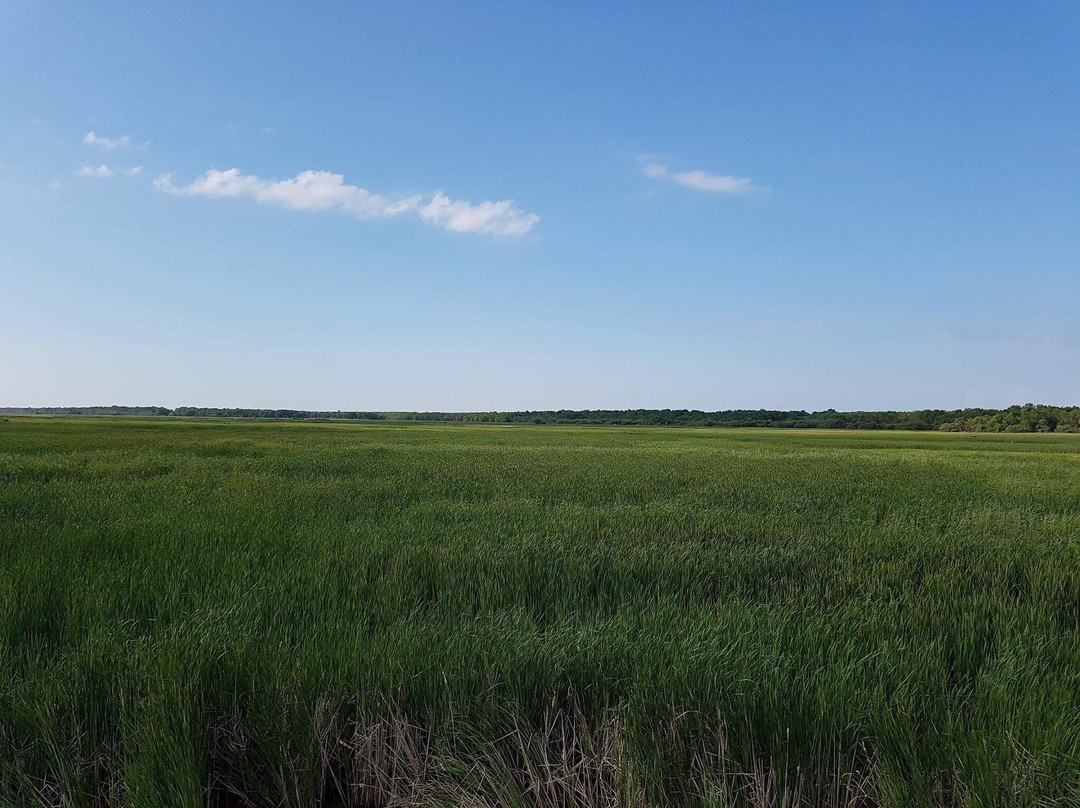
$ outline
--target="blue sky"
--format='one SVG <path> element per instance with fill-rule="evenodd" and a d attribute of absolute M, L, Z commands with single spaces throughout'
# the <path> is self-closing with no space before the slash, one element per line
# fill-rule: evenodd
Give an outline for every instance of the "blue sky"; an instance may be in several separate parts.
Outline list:
<path fill-rule="evenodd" d="M 1080 402 L 1080 7 L 1075 3 L 966 3 L 74 3 L 11 0 L 0 7 L 0 403 L 7 405 L 143 404 L 351 409 L 736 408 L 878 409 Z"/>

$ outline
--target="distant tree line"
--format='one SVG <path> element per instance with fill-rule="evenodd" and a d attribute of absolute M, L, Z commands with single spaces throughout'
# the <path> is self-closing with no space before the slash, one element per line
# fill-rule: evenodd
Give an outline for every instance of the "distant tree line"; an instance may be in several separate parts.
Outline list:
<path fill-rule="evenodd" d="M 352 420 L 367 421 L 428 421 L 437 422 L 689 426 L 799 428 L 929 430 L 964 432 L 1080 432 L 1080 408 L 1025 404 L 1001 410 L 978 408 L 955 410 L 878 411 L 732 410 L 717 411 L 657 409 L 615 410 L 564 410 L 452 413 L 434 412 L 316 411 L 303 410 L 185 407 L 180 408 L 109 406 L 83 407 L 0 408 L 2 414 L 165 416 L 191 417 Z"/>
<path fill-rule="evenodd" d="M 35 414 L 58 415 L 121 415 L 144 416 L 161 416 L 170 415 L 175 412 L 167 407 L 145 406 L 115 406 L 63 407 L 0 407 L 0 414 Z"/>
<path fill-rule="evenodd" d="M 989 411 L 973 416 L 950 419 L 939 425 L 942 430 L 958 432 L 1005 432 L 1080 433 L 1080 407 L 1060 407 L 1029 404 L 1015 405 L 1003 410 Z"/>

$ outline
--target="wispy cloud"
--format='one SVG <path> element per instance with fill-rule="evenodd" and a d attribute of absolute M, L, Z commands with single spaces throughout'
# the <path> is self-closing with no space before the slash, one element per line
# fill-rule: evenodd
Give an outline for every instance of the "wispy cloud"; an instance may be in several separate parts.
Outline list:
<path fill-rule="evenodd" d="M 416 215 L 423 221 L 452 231 L 516 237 L 526 235 L 539 220 L 538 216 L 515 207 L 512 200 L 488 201 L 474 204 L 464 200 L 452 200 L 441 192 L 395 197 L 384 196 L 355 185 L 346 184 L 342 175 L 324 171 L 305 171 L 290 179 L 268 180 L 234 169 L 210 170 L 188 185 L 176 186 L 168 173 L 155 179 L 155 187 L 165 192 L 190 196 L 250 198 L 257 202 L 297 210 L 317 211 L 336 210 L 362 219 L 391 217 L 406 214 Z"/>
<path fill-rule="evenodd" d="M 754 192 L 762 189 L 754 184 L 750 178 L 744 178 L 727 175 L 712 174 L 702 170 L 682 171 L 674 171 L 664 165 L 646 157 L 642 159 L 642 172 L 649 178 L 671 182 L 695 190 L 714 193 L 743 194 Z"/>
<path fill-rule="evenodd" d="M 92 178 L 106 178 L 116 176 L 135 176 L 140 175 L 143 171 L 142 165 L 125 168 L 115 167 L 110 167 L 104 164 L 96 166 L 85 165 L 74 172 L 76 176 Z"/>
<path fill-rule="evenodd" d="M 83 137 L 83 143 L 87 145 L 100 148 L 104 150 L 112 150 L 118 148 L 130 146 L 131 140 L 129 135 L 124 135 L 117 138 L 106 137 L 97 135 L 94 131 L 90 131 Z"/>
<path fill-rule="evenodd" d="M 422 220 L 455 232 L 471 232 L 509 236 L 522 236 L 528 233 L 539 219 L 538 215 L 525 212 L 513 206 L 512 200 L 488 201 L 472 204 L 464 200 L 452 200 L 439 191 L 418 209 Z"/>

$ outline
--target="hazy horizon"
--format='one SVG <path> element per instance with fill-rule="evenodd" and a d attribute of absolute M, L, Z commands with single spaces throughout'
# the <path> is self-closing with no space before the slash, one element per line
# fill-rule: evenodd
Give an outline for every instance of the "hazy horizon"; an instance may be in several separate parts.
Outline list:
<path fill-rule="evenodd" d="M 1016 406 L 1045 406 L 1067 408 L 1080 406 L 1070 402 L 1014 402 L 1006 407 L 996 408 L 971 405 L 964 407 L 925 407 L 905 409 L 894 408 L 879 410 L 841 410 L 835 407 L 817 409 L 802 407 L 782 408 L 762 406 L 734 407 L 710 410 L 698 407 L 661 406 L 655 407 L 614 407 L 592 408 L 565 406 L 539 408 L 535 407 L 501 410 L 426 410 L 399 408 L 346 407 L 314 408 L 263 406 L 237 406 L 189 404 L 170 405 L 160 404 L 117 404 L 57 405 L 20 405 L 0 404 L 0 412 L 16 410 L 108 409 L 113 408 L 136 409 L 166 409 L 172 411 L 183 409 L 210 410 L 250 410 L 287 411 L 317 413 L 358 413 L 403 414 L 436 413 L 449 415 L 494 412 L 516 413 L 543 412 L 589 412 L 686 411 L 709 412 L 806 412 L 810 413 L 835 412 L 914 412 L 930 410 L 948 411 L 966 409 L 1000 410 Z"/>

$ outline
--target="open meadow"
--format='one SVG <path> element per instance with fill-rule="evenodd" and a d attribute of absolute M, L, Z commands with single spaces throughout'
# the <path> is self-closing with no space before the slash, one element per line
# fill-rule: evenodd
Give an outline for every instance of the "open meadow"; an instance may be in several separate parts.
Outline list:
<path fill-rule="evenodd" d="M 231 807 L 441 805 L 496 806 L 1052 806 L 1080 804 L 1080 436 L 256 421 L 13 417 L 0 423 L 0 806 Z"/>

